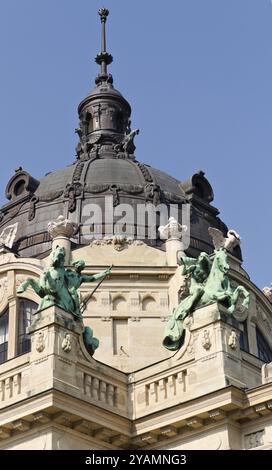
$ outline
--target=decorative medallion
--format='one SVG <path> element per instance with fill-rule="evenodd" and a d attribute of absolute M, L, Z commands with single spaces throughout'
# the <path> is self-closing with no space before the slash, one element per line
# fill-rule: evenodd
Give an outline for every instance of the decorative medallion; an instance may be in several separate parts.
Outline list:
<path fill-rule="evenodd" d="M 231 349 L 235 350 L 237 349 L 238 341 L 238 336 L 237 334 L 233 329 L 230 335 L 228 340 L 228 344 Z"/>
<path fill-rule="evenodd" d="M 211 344 L 210 334 L 208 330 L 204 330 L 203 335 L 202 341 L 202 345 L 204 349 L 209 350 L 211 346 L 212 342 Z"/>
<path fill-rule="evenodd" d="M 39 331 L 38 336 L 36 340 L 36 348 L 37 352 L 41 353 L 45 348 L 45 342 L 44 333 Z"/>
<path fill-rule="evenodd" d="M 62 344 L 61 346 L 64 351 L 68 353 L 69 352 L 70 352 L 72 348 L 71 343 L 71 335 L 69 333 L 65 333 L 64 340 L 63 338 Z"/>

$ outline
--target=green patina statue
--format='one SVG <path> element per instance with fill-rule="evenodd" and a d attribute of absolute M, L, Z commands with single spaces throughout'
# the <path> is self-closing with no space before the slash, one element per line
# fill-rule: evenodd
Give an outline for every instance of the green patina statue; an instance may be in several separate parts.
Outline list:
<path fill-rule="evenodd" d="M 83 340 L 86 348 L 89 354 L 92 356 L 99 345 L 99 341 L 97 338 L 93 337 L 93 331 L 89 326 L 85 327 L 83 334 Z"/>
<path fill-rule="evenodd" d="M 187 276 L 190 280 L 189 295 L 184 299 L 180 303 L 174 310 L 165 330 L 163 342 L 164 347 L 170 350 L 177 350 L 182 346 L 184 339 L 184 329 L 183 322 L 185 318 L 197 308 L 217 302 L 221 303 L 226 306 L 231 315 L 234 311 L 240 295 L 244 297 L 242 304 L 244 308 L 249 308 L 250 297 L 249 293 L 243 286 L 239 286 L 234 289 L 231 286 L 228 274 L 230 268 L 227 259 L 227 252 L 226 248 L 223 247 L 216 249 L 211 258 L 207 253 L 201 253 L 197 259 L 185 257 L 180 258 L 180 263 L 183 267 L 182 274 Z"/>
<path fill-rule="evenodd" d="M 100 279 L 104 279 L 111 271 L 111 267 L 104 272 L 94 275 L 83 275 L 82 271 L 85 267 L 85 262 L 80 260 L 73 263 L 75 270 L 66 269 L 64 265 L 65 257 L 65 248 L 57 246 L 52 252 L 50 264 L 49 268 L 44 271 L 40 277 L 39 281 L 32 278 L 26 279 L 17 289 L 17 293 L 23 293 L 30 285 L 41 299 L 38 310 L 44 310 L 44 309 L 54 305 L 58 306 L 64 310 L 73 314 L 77 320 L 82 318 L 80 306 L 80 301 L 78 293 L 78 289 L 83 282 L 92 282 Z"/>

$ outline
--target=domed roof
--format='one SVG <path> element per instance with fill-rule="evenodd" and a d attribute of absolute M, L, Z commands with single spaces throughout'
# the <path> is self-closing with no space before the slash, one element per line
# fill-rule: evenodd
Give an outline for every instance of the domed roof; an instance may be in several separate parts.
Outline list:
<path fill-rule="evenodd" d="M 99 82 L 98 86 L 95 87 L 89 94 L 79 105 L 79 111 L 85 103 L 85 102 L 90 100 L 94 98 L 102 98 L 115 97 L 116 99 L 123 100 L 127 105 L 130 109 L 130 106 L 121 93 L 109 83 L 108 82 L 104 83 L 103 82 Z"/>
<path fill-rule="evenodd" d="M 213 248 L 208 230 L 210 226 L 218 228 L 226 234 L 227 228 L 218 217 L 218 210 L 211 205 L 213 198 L 213 191 L 203 172 L 198 172 L 186 181 L 182 182 L 159 170 L 151 167 L 136 160 L 134 139 L 139 132 L 138 128 L 132 131 L 130 117 L 131 109 L 129 104 L 119 91 L 115 90 L 112 77 L 106 69 L 112 60 L 112 56 L 106 52 L 105 25 L 108 12 L 105 8 L 99 11 L 102 27 L 102 50 L 95 58 L 101 69 L 96 79 L 96 88 L 79 104 L 79 128 L 75 130 L 79 136 L 79 142 L 76 148 L 77 159 L 75 163 L 55 172 L 49 173 L 38 181 L 20 167 L 10 180 L 6 189 L 6 195 L 10 202 L 1 208 L 0 215 L 0 233 L 5 227 L 17 223 L 17 232 L 13 250 L 22 256 L 45 257 L 51 245 L 46 225 L 61 214 L 79 224 L 79 230 L 73 242 L 73 247 L 89 244 L 94 236 L 108 234 L 107 201 L 111 200 L 113 208 L 117 209 L 113 221 L 117 226 L 123 210 L 122 204 L 127 204 L 132 210 L 133 218 L 117 229 L 131 236 L 138 237 L 136 215 L 140 206 L 145 209 L 150 202 L 156 207 L 163 204 L 167 212 L 176 205 L 178 221 L 183 222 L 183 209 L 185 202 L 190 204 L 190 229 L 191 244 L 187 251 L 189 255 L 195 256 L 201 251 L 211 252 Z M 145 218 L 141 222 L 141 238 L 162 250 L 162 243 L 158 236 L 151 239 L 148 235 L 149 220 Z M 102 220 L 97 221 L 91 214 L 97 209 L 102 215 Z M 157 216 L 156 227 L 161 223 Z M 236 255 L 240 255 L 238 247 Z"/>
<path fill-rule="evenodd" d="M 98 228 L 89 223 L 90 211 L 90 204 L 99 206 L 103 214 L 105 210 L 105 195 L 111 199 L 115 208 L 123 204 L 129 204 L 136 214 L 138 205 L 146 206 L 149 202 L 165 204 L 169 208 L 172 204 L 177 204 L 179 215 L 179 220 L 182 221 L 182 207 L 186 202 L 191 204 L 191 242 L 187 255 L 195 256 L 201 251 L 212 252 L 212 244 L 208 231 L 209 226 L 217 227 L 226 234 L 227 228 L 218 217 L 218 211 L 210 203 L 213 197 L 212 189 L 202 172 L 197 173 L 185 182 L 181 182 L 166 173 L 137 161 L 112 158 L 98 158 L 91 161 L 80 161 L 61 170 L 47 174 L 38 182 L 23 170 L 19 171 L 11 179 L 12 187 L 8 184 L 7 189 L 12 196 L 11 202 L 2 207 L 0 215 L 0 232 L 8 226 L 18 222 L 18 228 L 14 248 L 17 253 L 25 257 L 44 257 L 52 245 L 47 230 L 47 224 L 62 214 L 81 225 L 74 241 L 74 247 L 89 244 L 95 232 L 103 235 L 106 221 L 102 221 L 102 227 Z M 27 189 L 26 175 L 37 182 L 38 186 L 34 191 Z M 161 249 L 162 243 L 158 238 L 154 240 L 146 239 L 146 242 Z M 138 235 L 135 231 L 134 220 L 131 225 L 126 227 L 126 233 Z M 17 195 L 13 192 L 20 184 L 24 186 L 24 190 Z"/>

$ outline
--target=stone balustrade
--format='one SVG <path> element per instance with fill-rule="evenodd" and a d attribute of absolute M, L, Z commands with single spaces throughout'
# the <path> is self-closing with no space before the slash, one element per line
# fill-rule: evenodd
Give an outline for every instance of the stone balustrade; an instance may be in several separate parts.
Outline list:
<path fill-rule="evenodd" d="M 185 380 L 187 372 L 188 371 L 184 370 L 183 371 L 170 375 L 157 381 L 152 382 L 145 385 L 145 405 L 150 406 L 155 405 L 159 403 L 164 402 L 165 407 L 165 400 L 171 400 L 177 396 L 180 401 L 180 399 L 186 390 L 186 384 Z"/>
<path fill-rule="evenodd" d="M 117 397 L 117 387 L 103 380 L 101 380 L 93 375 L 88 374 L 84 373 L 84 377 L 83 381 L 84 385 L 84 389 L 83 394 L 92 400 L 97 401 L 112 407 L 116 407 Z"/>
<path fill-rule="evenodd" d="M 10 375 L 3 379 L 2 380 L 0 375 L 0 402 L 4 402 L 21 394 L 21 383 L 22 377 L 21 372 L 20 372 L 13 375 Z"/>

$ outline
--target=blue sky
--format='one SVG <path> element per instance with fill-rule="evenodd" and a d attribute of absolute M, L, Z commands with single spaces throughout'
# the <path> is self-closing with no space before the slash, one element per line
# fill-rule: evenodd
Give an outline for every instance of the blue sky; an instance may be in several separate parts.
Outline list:
<path fill-rule="evenodd" d="M 21 166 L 36 177 L 69 164 L 74 160 L 76 140 L 74 130 L 78 123 L 77 105 L 93 87 L 97 66 L 93 60 L 100 47 L 100 27 L 97 9 L 103 5 L 110 9 L 108 25 L 108 48 L 115 58 L 111 68 L 115 85 L 132 104 L 132 126 L 140 128 L 136 155 L 139 160 L 166 171 L 179 179 L 184 180 L 199 169 L 204 170 L 214 189 L 215 197 L 214 205 L 220 209 L 222 220 L 241 234 L 244 265 L 254 282 L 261 287 L 272 282 L 272 252 L 270 245 L 272 226 L 271 210 L 272 174 L 272 5 L 270 0 L 134 0 L 106 0 L 105 5 L 99 0 L 0 0 L 0 123 L 1 147 L 0 202 L 5 203 L 4 189 L 15 168 Z"/>

